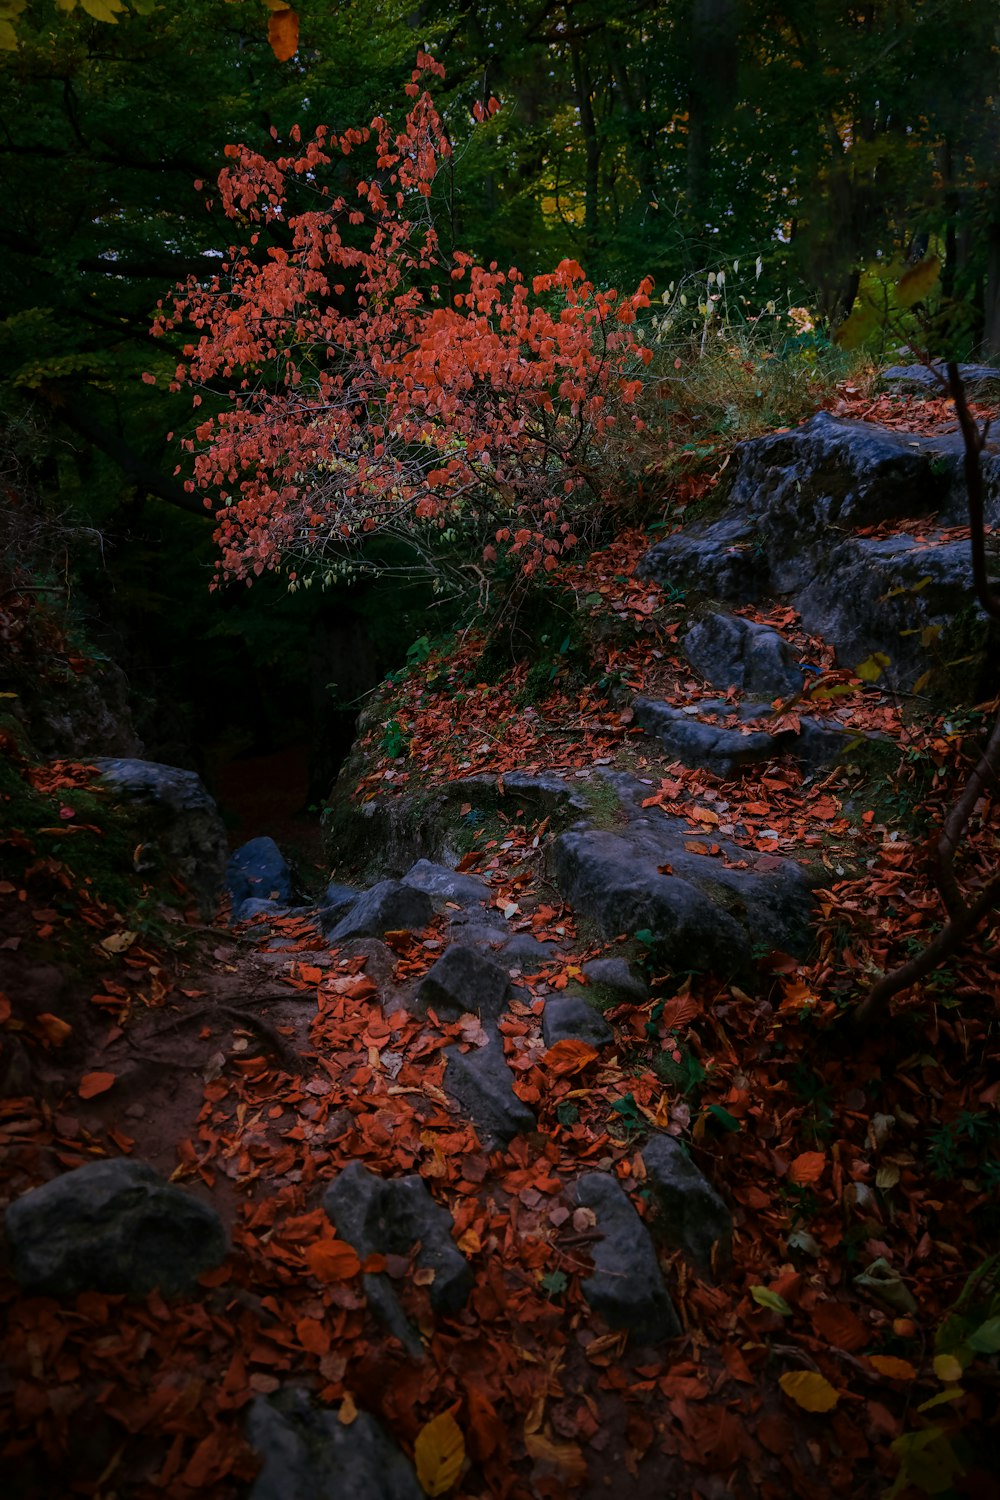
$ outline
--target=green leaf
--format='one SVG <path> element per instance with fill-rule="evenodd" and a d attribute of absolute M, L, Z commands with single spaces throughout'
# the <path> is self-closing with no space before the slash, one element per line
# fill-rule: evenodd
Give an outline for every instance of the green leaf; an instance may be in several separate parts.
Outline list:
<path fill-rule="evenodd" d="M 793 1316 L 793 1310 L 786 1300 L 776 1293 L 761 1285 L 750 1286 L 750 1293 L 753 1299 L 760 1305 L 785 1317 Z"/>
<path fill-rule="evenodd" d="M 1000 1352 L 1000 1317 L 993 1317 L 982 1323 L 969 1337 L 967 1341 L 969 1347 L 979 1353 L 990 1354 Z"/>
<path fill-rule="evenodd" d="M 636 930 L 635 936 L 636 940 L 647 947 L 652 947 L 655 941 L 653 932 L 647 928 Z"/>
<path fill-rule="evenodd" d="M 716 1104 L 709 1104 L 708 1111 L 728 1132 L 738 1132 L 741 1127 L 739 1121 L 722 1107 Z"/>
<path fill-rule="evenodd" d="M 556 1270 L 545 1274 L 541 1280 L 541 1286 L 548 1296 L 558 1295 L 565 1291 L 568 1284 L 568 1278 L 564 1272 Z"/>

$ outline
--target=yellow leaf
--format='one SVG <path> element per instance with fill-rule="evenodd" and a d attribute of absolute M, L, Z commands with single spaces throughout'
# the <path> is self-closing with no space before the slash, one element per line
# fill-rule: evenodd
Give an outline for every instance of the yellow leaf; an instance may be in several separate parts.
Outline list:
<path fill-rule="evenodd" d="M 580 1447 L 575 1443 L 550 1439 L 541 1433 L 526 1434 L 524 1439 L 526 1450 L 531 1458 L 557 1468 L 561 1473 L 568 1485 L 575 1486 L 581 1484 L 586 1477 L 587 1470 L 586 1461 Z"/>
<path fill-rule="evenodd" d="M 117 24 L 117 16 L 114 12 L 121 12 L 124 8 L 120 0 L 79 0 L 83 8 L 93 19 L 104 23 Z"/>
<path fill-rule="evenodd" d="M 102 939 L 100 945 L 106 952 L 114 954 L 125 952 L 135 941 L 138 934 L 134 931 L 125 930 Z"/>
<path fill-rule="evenodd" d="M 939 258 L 932 254 L 907 270 L 898 281 L 896 287 L 896 299 L 901 309 L 907 309 L 925 298 L 937 282 L 941 264 Z"/>
<path fill-rule="evenodd" d="M 351 1426 L 358 1416 L 358 1409 L 352 1393 L 349 1389 L 345 1389 L 341 1403 L 337 1413 L 338 1420 L 342 1425 Z"/>
<path fill-rule="evenodd" d="M 894 1356 L 871 1355 L 868 1362 L 881 1374 L 892 1379 L 907 1380 L 912 1380 L 916 1378 L 916 1370 L 910 1362 Z"/>
<path fill-rule="evenodd" d="M 874 652 L 855 668 L 855 673 L 863 682 L 876 682 L 891 662 L 891 658 L 881 652 Z"/>
<path fill-rule="evenodd" d="M 448 1410 L 424 1425 L 416 1439 L 414 1454 L 418 1479 L 428 1496 L 435 1497 L 445 1494 L 457 1481 L 465 1459 L 465 1445 L 462 1433 L 451 1413 Z"/>
<path fill-rule="evenodd" d="M 944 1383 L 949 1384 L 956 1382 L 961 1379 L 963 1372 L 962 1363 L 952 1354 L 938 1354 L 933 1361 L 933 1367 L 936 1377 Z"/>
<path fill-rule="evenodd" d="M 786 1300 L 779 1294 L 761 1285 L 750 1286 L 750 1294 L 758 1305 L 786 1317 L 793 1315 L 793 1310 Z"/>
<path fill-rule="evenodd" d="M 839 1399 L 839 1394 L 826 1378 L 816 1372 L 798 1370 L 780 1376 L 779 1384 L 786 1395 L 804 1410 L 811 1412 L 825 1412 L 835 1407 Z"/>
<path fill-rule="evenodd" d="M 0 50 L 12 51 L 17 49 L 18 44 L 16 34 L 13 27 L 9 21 L 0 19 Z M 13 696 L 4 694 L 3 696 Z"/>

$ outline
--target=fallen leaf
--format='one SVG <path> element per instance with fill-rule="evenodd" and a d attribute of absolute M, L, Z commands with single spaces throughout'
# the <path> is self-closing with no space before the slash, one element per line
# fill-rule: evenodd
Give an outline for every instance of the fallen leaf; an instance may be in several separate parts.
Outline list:
<path fill-rule="evenodd" d="M 354 1249 L 345 1242 L 331 1239 L 322 1239 L 306 1248 L 305 1257 L 310 1271 L 319 1281 L 329 1283 L 351 1279 L 361 1271 L 361 1263 Z"/>
<path fill-rule="evenodd" d="M 107 953 L 116 954 L 126 951 L 136 940 L 137 932 L 125 930 L 119 933 L 110 935 L 100 940 L 100 945 Z"/>
<path fill-rule="evenodd" d="M 826 1166 L 826 1155 L 822 1152 L 804 1152 L 794 1158 L 788 1169 L 788 1180 L 800 1187 L 817 1183 L 822 1176 Z"/>
<path fill-rule="evenodd" d="M 545 1054 L 545 1066 L 552 1072 L 558 1075 L 569 1075 L 580 1072 L 597 1059 L 599 1054 L 595 1048 L 577 1039 L 566 1038 L 555 1043 Z"/>
<path fill-rule="evenodd" d="M 433 1497 L 442 1495 L 452 1488 L 459 1476 L 465 1459 L 465 1444 L 462 1432 L 450 1411 L 445 1411 L 423 1426 L 417 1436 L 414 1449 L 414 1456 L 418 1478 L 427 1495 Z"/>
<path fill-rule="evenodd" d="M 912 1380 L 916 1378 L 917 1371 L 911 1363 L 899 1357 L 888 1355 L 871 1355 L 868 1362 L 879 1373 L 889 1378 L 903 1380 Z"/>
<path fill-rule="evenodd" d="M 87 1074 L 81 1079 L 78 1090 L 79 1098 L 88 1099 L 107 1091 L 116 1083 L 116 1075 L 110 1072 L 96 1071 Z"/>
<path fill-rule="evenodd" d="M 811 1412 L 825 1412 L 836 1406 L 839 1399 L 839 1394 L 826 1378 L 817 1372 L 798 1370 L 783 1374 L 779 1380 L 779 1384 L 786 1395 L 804 1410 Z"/>
<path fill-rule="evenodd" d="M 569 1487 L 578 1486 L 586 1478 L 587 1468 L 585 1459 L 581 1449 L 577 1444 L 566 1441 L 562 1442 L 554 1440 L 541 1433 L 532 1433 L 525 1436 L 524 1441 L 526 1450 L 532 1459 L 552 1466 L 558 1469 Z"/>

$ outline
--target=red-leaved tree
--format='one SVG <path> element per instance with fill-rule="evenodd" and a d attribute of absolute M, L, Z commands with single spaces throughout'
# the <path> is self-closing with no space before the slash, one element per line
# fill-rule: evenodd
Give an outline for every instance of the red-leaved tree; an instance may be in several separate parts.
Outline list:
<path fill-rule="evenodd" d="M 231 146 L 218 186 L 225 213 L 247 230 L 245 243 L 232 246 L 217 275 L 187 280 L 157 317 L 154 332 L 193 328 L 199 337 L 186 345 L 171 388 L 194 386 L 196 407 L 209 392 L 215 409 L 184 442 L 194 459 L 189 488 L 202 490 L 216 517 L 222 577 L 248 580 L 267 569 L 325 566 L 375 533 L 400 535 L 431 560 L 442 537 L 463 539 L 473 561 L 513 554 L 524 573 L 551 567 L 576 542 L 586 516 L 607 498 L 608 477 L 600 457 L 614 423 L 635 418 L 634 402 L 650 352 L 633 337 L 637 310 L 648 305 L 649 281 L 628 299 L 594 288 L 575 261 L 527 284 L 520 272 L 441 252 L 430 210 L 431 184 L 451 149 L 423 76 L 444 70 L 422 52 L 406 90 L 412 104 L 398 133 L 382 118 L 338 136 L 321 127 L 305 146 L 293 130 L 296 153 L 271 160 L 243 146 Z M 346 189 L 343 158 L 363 151 L 371 158 L 367 172 Z"/>

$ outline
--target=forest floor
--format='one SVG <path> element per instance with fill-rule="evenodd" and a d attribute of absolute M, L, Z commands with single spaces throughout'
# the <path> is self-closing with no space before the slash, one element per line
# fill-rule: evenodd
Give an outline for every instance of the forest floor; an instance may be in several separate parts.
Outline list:
<path fill-rule="evenodd" d="M 441 1025 L 404 1008 L 414 983 L 443 951 L 442 920 L 345 958 L 304 918 L 279 918 L 268 934 L 202 926 L 191 910 L 156 939 L 135 933 L 42 845 L 28 851 L 24 882 L 0 882 L 0 1018 L 30 1051 L 38 1087 L 0 1102 L 0 1192 L 5 1198 L 96 1157 L 125 1154 L 148 1162 L 219 1210 L 233 1250 L 193 1298 L 25 1297 L 6 1275 L 0 1293 L 8 1324 L 6 1373 L 0 1375 L 3 1459 L 19 1500 L 58 1495 L 227 1499 L 248 1492 L 257 1466 L 241 1424 L 252 1398 L 301 1382 L 349 1423 L 358 1408 L 376 1413 L 407 1453 L 428 1421 L 450 1410 L 463 1433 L 468 1464 L 453 1493 L 461 1497 L 595 1497 L 624 1486 L 636 1497 L 995 1495 L 988 1440 L 996 1433 L 998 1376 L 977 1288 L 954 1314 L 969 1277 L 987 1267 L 998 1242 L 998 953 L 975 945 L 898 1005 L 891 1023 L 859 1041 L 842 1023 L 869 980 L 927 938 L 942 916 L 926 867 L 925 841 L 955 794 L 989 704 L 961 717 L 914 708 L 834 667 L 829 648 L 802 635 L 789 609 L 754 616 L 779 627 L 837 696 L 791 706 L 789 715 L 834 703 L 843 723 L 892 736 L 901 754 L 882 772 L 848 764 L 812 778 L 780 761 L 731 782 L 661 762 L 614 688 L 686 704 L 701 690 L 673 650 L 681 612 L 633 570 L 649 539 L 630 533 L 552 583 L 628 629 L 609 636 L 583 687 L 556 650 L 542 690 L 525 697 L 526 664 L 487 685 L 475 682 L 482 639 L 434 652 L 393 689 L 391 705 L 406 757 L 372 746 L 369 793 L 484 771 L 545 770 L 586 778 L 595 766 L 626 768 L 650 782 L 650 803 L 689 820 L 692 846 L 711 855 L 716 829 L 737 815 L 755 851 L 817 860 L 828 870 L 813 961 L 763 957 L 754 993 L 704 975 L 649 974 L 650 1001 L 611 1009 L 617 1044 L 600 1055 L 546 1053 L 539 1032 L 545 994 L 582 981 L 581 963 L 623 947 L 590 941 L 544 877 L 545 824 L 512 805 L 501 826 L 472 830 L 462 868 L 481 874 L 513 928 L 553 942 L 559 956 L 527 973 L 501 1029 L 519 1093 L 538 1114 L 539 1131 L 489 1155 L 443 1089 L 443 1047 L 470 1037 L 476 1018 Z M 591 1166 L 641 1180 L 639 1145 L 651 1125 L 690 1137 L 696 1159 L 736 1213 L 732 1266 L 700 1279 L 678 1253 L 661 1256 L 684 1336 L 651 1349 L 603 1327 L 580 1294 L 593 1236 L 573 1210 L 570 1183 Z M 367 1311 L 357 1255 L 336 1237 L 317 1200 L 337 1171 L 357 1158 L 385 1177 L 418 1171 L 453 1214 L 455 1239 L 476 1272 L 467 1308 L 449 1321 L 431 1313 L 426 1282 L 401 1258 L 382 1265 L 427 1344 L 424 1363 L 411 1363 Z M 946 404 L 884 397 L 859 409 L 845 392 L 842 414 L 933 432 L 950 424 Z M 1000 803 L 978 808 L 960 869 L 967 879 L 995 864 Z M 58 818 L 91 773 L 65 762 L 28 772 Z M 893 1268 L 881 1283 L 857 1279 L 875 1261 Z M 31 987 L 30 1020 L 18 1000 Z"/>

